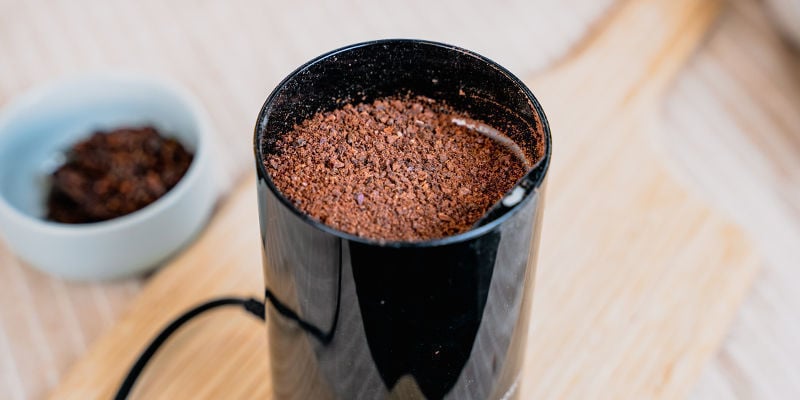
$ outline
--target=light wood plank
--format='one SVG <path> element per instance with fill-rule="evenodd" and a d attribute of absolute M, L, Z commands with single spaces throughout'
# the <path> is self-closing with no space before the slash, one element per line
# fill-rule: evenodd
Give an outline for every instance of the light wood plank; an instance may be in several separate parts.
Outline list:
<path fill-rule="evenodd" d="M 800 55 L 778 35 L 760 2 L 735 0 L 726 11 L 713 35 L 682 72 L 674 87 L 668 94 L 662 116 L 661 143 L 680 143 L 672 151 L 673 168 L 698 192 L 747 229 L 765 257 L 765 266 L 717 357 L 705 372 L 691 398 L 696 399 L 781 399 L 800 398 L 800 319 L 797 311 L 800 307 L 800 293 L 797 288 L 800 277 L 800 166 Z"/>
<path fill-rule="evenodd" d="M 719 2 L 646 0 L 625 2 L 598 30 L 598 35 L 560 67 L 531 80 L 552 120 L 556 153 L 550 179 L 532 331 L 529 341 L 523 398 L 671 398 L 685 396 L 719 344 L 757 269 L 758 260 L 742 233 L 687 192 L 664 165 L 663 155 L 654 148 L 652 120 L 658 97 L 714 21 Z M 156 277 L 133 304 L 131 312 L 78 363 L 54 393 L 52 398 L 102 398 L 110 395 L 139 350 L 162 325 L 188 305 L 221 293 L 260 293 L 259 260 L 252 177 L 232 198 L 201 240 Z M 150 366 L 136 393 L 141 398 L 176 398 L 222 394 L 229 398 L 267 397 L 270 387 L 263 327 L 236 314 L 210 316 L 182 333 Z M 646 38 L 634 32 L 650 31 Z"/>
<path fill-rule="evenodd" d="M 285 75 L 309 58 L 344 44 L 384 37 L 417 37 L 454 42 L 485 53 L 521 74 L 540 69 L 567 53 L 615 0 L 507 1 L 500 5 L 483 1 L 450 1 L 441 5 L 424 0 L 410 0 L 390 3 L 358 0 L 326 1 L 314 6 L 301 2 L 274 0 L 195 1 L 35 0 L 28 1 L 0 0 L 0 106 L 5 106 L 25 90 L 49 80 L 71 74 L 110 68 L 128 69 L 166 76 L 188 87 L 206 109 L 215 129 L 218 167 L 229 190 L 252 168 L 251 136 L 255 116 L 269 90 Z M 0 242 L 0 349 L 7 348 L 0 357 L 0 399 L 39 399 L 56 384 L 65 370 L 126 310 L 130 300 L 139 292 L 141 281 L 93 285 L 65 284 L 22 265 Z M 539 43 L 532 51 L 529 43 Z"/>

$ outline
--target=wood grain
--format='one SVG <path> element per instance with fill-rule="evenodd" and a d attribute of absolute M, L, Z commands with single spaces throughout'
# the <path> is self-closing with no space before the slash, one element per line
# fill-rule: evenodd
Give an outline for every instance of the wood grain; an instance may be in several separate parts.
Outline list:
<path fill-rule="evenodd" d="M 652 136 L 654 109 L 660 94 L 712 24 L 719 8 L 719 2 L 647 0 L 626 2 L 598 29 L 596 37 L 566 62 L 530 81 L 552 120 L 555 144 L 532 325 L 522 398 L 672 398 L 687 395 L 702 368 L 718 346 L 757 269 L 757 258 L 742 233 L 685 190 L 665 167 L 663 154 L 655 150 Z M 133 304 L 130 312 L 72 369 L 51 397 L 83 399 L 108 397 L 139 350 L 163 323 L 189 305 L 219 293 L 257 293 L 261 290 L 253 178 L 235 193 L 200 241 L 152 280 Z M 220 397 L 246 398 L 267 397 L 271 390 L 263 329 L 242 315 L 211 315 L 180 334 L 149 366 L 135 394 L 140 398 Z"/>
<path fill-rule="evenodd" d="M 630 22 L 602 34 L 571 62 L 533 82 L 552 120 L 556 139 L 554 160 L 546 214 L 529 361 L 533 381 L 530 398 L 595 398 L 599 392 L 603 398 L 680 398 L 689 392 L 685 384 L 699 373 L 703 358 L 709 357 L 736 309 L 723 305 L 725 297 L 741 299 L 754 272 L 755 257 L 740 233 L 703 207 L 698 199 L 685 194 L 665 165 L 670 160 L 654 147 L 652 112 L 663 89 L 713 21 L 717 3 L 654 3 L 638 2 L 620 11 Z M 653 33 L 630 38 L 625 29 Z M 684 12 L 692 16 L 679 22 L 668 18 Z M 588 317 L 579 323 L 567 317 L 583 313 Z M 572 361 L 562 369 L 555 367 L 566 358 Z M 742 273 L 743 280 L 729 280 L 731 274 Z M 571 215 L 559 220 L 554 215 Z"/>
<path fill-rule="evenodd" d="M 521 75 L 543 68 L 567 53 L 606 11 L 615 0 L 504 1 L 500 7 L 493 2 L 448 0 L 442 1 L 410 0 L 390 3 L 356 0 L 314 2 L 313 6 L 303 2 L 239 0 L 217 1 L 32 0 L 28 1 L 0 0 L 0 106 L 6 106 L 25 90 L 55 78 L 103 69 L 128 69 L 165 76 L 186 86 L 207 110 L 214 127 L 219 168 L 229 189 L 252 168 L 252 128 L 256 114 L 270 89 L 296 66 L 323 52 L 350 43 L 384 37 L 416 37 L 451 42 L 486 54 Z M 78 284 L 56 280 L 19 262 L 0 241 L 0 398 L 6 399 L 38 399 L 57 384 L 65 370 L 121 316 L 144 282 L 140 280 L 108 283 Z"/>
<path fill-rule="evenodd" d="M 741 309 L 720 353 L 706 370 L 691 398 L 701 399 L 800 399 L 800 319 L 798 313 L 800 302 L 797 285 L 800 280 L 800 115 L 800 53 L 779 37 L 760 2 L 735 0 L 723 14 L 717 29 L 683 71 L 668 93 L 661 114 L 659 138 L 662 143 L 679 143 L 671 153 L 672 166 L 688 185 L 746 228 L 765 257 L 765 268 L 758 278 L 753 291 Z"/>

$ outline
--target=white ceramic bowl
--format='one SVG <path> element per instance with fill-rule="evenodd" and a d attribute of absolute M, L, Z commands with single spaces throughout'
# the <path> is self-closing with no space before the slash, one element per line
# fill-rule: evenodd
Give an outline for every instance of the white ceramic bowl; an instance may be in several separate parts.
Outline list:
<path fill-rule="evenodd" d="M 60 81 L 26 94 L 0 112 L 0 233 L 10 248 L 22 259 L 37 268 L 61 277 L 77 280 L 107 279 L 133 275 L 152 269 L 193 239 L 206 223 L 214 205 L 218 191 L 215 183 L 208 124 L 203 110 L 191 97 L 175 85 L 155 78 L 130 73 L 102 73 Z M 64 224 L 44 220 L 48 176 L 58 165 L 71 145 L 96 131 L 124 126 L 140 126 L 145 124 L 154 126 L 166 135 L 175 137 L 195 155 L 186 174 L 174 188 L 149 206 L 128 215 L 102 222 L 87 224 Z"/>

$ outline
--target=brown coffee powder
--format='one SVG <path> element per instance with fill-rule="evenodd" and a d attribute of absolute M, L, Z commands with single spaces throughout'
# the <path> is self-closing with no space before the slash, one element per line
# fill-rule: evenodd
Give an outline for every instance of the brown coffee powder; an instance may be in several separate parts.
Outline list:
<path fill-rule="evenodd" d="M 193 157 L 177 140 L 163 137 L 154 127 L 121 128 L 106 132 L 95 132 L 91 137 L 74 145 L 67 153 L 67 161 L 52 174 L 51 188 L 47 201 L 48 219 L 64 223 L 86 223 L 104 221 L 134 212 L 150 204 L 165 194 L 176 185 L 188 169 Z"/>
<path fill-rule="evenodd" d="M 463 122 L 477 123 L 446 105 L 424 97 L 379 99 L 370 104 L 348 105 L 330 112 L 319 113 L 299 124 L 277 141 L 264 163 L 277 188 L 301 210 L 329 226 L 359 236 L 386 241 L 418 241 L 443 237 L 466 231 L 526 173 L 526 164 L 507 147 L 466 126 Z"/>

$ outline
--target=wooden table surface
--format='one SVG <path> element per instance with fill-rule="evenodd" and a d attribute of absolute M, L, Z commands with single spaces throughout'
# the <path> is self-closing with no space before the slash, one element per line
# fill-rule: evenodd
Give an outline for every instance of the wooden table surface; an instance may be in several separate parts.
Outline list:
<path fill-rule="evenodd" d="M 379 7 L 368 2 L 326 3 L 312 9 L 288 2 L 278 3 L 147 2 L 96 1 L 77 7 L 71 2 L 0 2 L 0 106 L 30 87 L 62 74 L 109 67 L 130 68 L 168 75 L 187 85 L 208 109 L 218 129 L 221 165 L 232 183 L 251 165 L 250 137 L 252 120 L 266 93 L 293 67 L 326 50 L 367 38 L 409 36 L 447 41 L 482 52 L 524 77 L 557 64 L 587 40 L 596 24 L 619 5 L 612 1 L 574 0 L 557 4 L 506 4 L 499 7 L 450 1 L 445 4 L 419 1 Z M 800 300 L 791 286 L 798 276 L 796 265 L 800 257 L 800 197 L 798 190 L 800 155 L 797 108 L 800 103 L 797 59 L 774 34 L 757 3 L 736 2 L 727 6 L 710 36 L 664 98 L 662 120 L 653 130 L 675 160 L 675 171 L 718 207 L 734 216 L 758 242 L 768 264 L 719 355 L 706 371 L 693 395 L 699 398 L 791 398 L 800 396 L 798 331 L 797 311 Z M 0 241 L 0 389 L 1 398 L 40 398 L 58 383 L 65 370 L 83 354 L 92 342 L 115 322 L 146 281 L 76 284 L 52 279 L 16 261 Z M 270 57 L 249 57 L 252 51 L 267 53 Z M 243 36 L 241 30 L 260 34 Z"/>
<path fill-rule="evenodd" d="M 692 398 L 700 399 L 793 399 L 800 398 L 800 275 L 800 52 L 777 34 L 760 2 L 736 0 L 722 14 L 717 27 L 710 35 L 705 45 L 690 62 L 665 98 L 659 134 L 674 154 L 676 173 L 687 178 L 686 182 L 718 208 L 734 218 L 748 231 L 764 257 L 764 267 L 717 357 L 705 372 Z"/>

